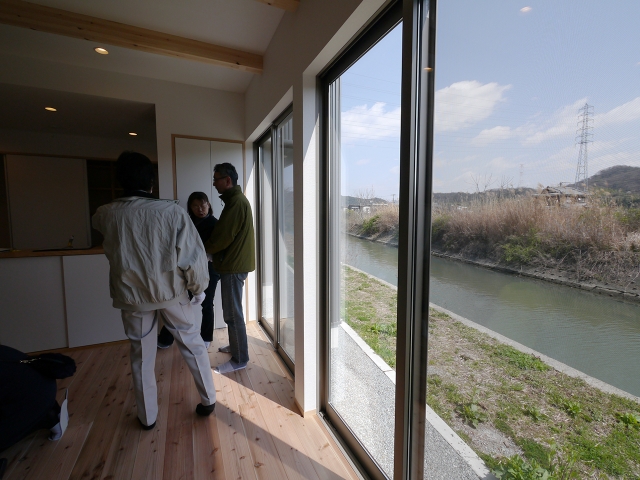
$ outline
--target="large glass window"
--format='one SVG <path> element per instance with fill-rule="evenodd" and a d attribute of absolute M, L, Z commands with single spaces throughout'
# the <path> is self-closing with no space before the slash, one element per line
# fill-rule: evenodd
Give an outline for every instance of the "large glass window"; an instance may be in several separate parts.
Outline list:
<path fill-rule="evenodd" d="M 321 413 L 346 441 L 366 474 L 373 478 L 421 478 L 425 472 L 426 360 L 429 284 L 430 183 L 432 150 L 434 29 L 435 25 L 435 2 L 417 0 L 392 3 L 322 77 L 324 126 L 323 240 L 322 283 L 327 298 L 320 311 L 324 321 Z M 460 457 L 440 435 L 435 456 L 448 459 L 427 473 L 427 478 L 467 478 L 466 473 L 450 468 Z"/>
<path fill-rule="evenodd" d="M 294 328 L 294 200 L 293 151 L 293 119 L 291 115 L 277 126 L 278 175 L 279 179 L 277 192 L 278 206 L 278 263 L 279 297 L 279 343 L 289 358 L 293 359 L 295 354 Z"/>
<path fill-rule="evenodd" d="M 270 133 L 258 147 L 260 170 L 260 186 L 259 190 L 260 198 L 259 235 L 260 283 L 260 297 L 261 307 L 260 314 L 261 320 L 272 333 L 274 329 L 274 269 L 274 195 L 275 191 L 274 178 L 274 171 L 272 157 L 272 139 Z"/>
<path fill-rule="evenodd" d="M 257 155 L 260 174 L 258 188 L 261 201 L 259 221 L 260 291 L 260 320 L 272 339 L 277 349 L 281 351 L 285 360 L 292 367 L 295 353 L 294 328 L 294 195 L 293 168 L 293 120 L 290 111 L 282 116 L 257 143 Z"/>
<path fill-rule="evenodd" d="M 333 288 L 330 337 L 328 406 L 331 412 L 348 430 L 385 476 L 393 477 L 394 459 L 395 386 L 393 375 L 396 361 L 398 250 L 398 224 L 401 56 L 402 26 L 396 26 L 330 84 L 333 154 L 330 160 L 333 173 L 331 190 L 335 195 L 330 215 L 333 219 L 330 236 L 333 243 L 328 253 Z"/>
<path fill-rule="evenodd" d="M 640 473 L 640 429 L 629 426 L 640 419 L 640 404 L 625 397 L 640 396 L 640 305 L 638 301 L 640 274 L 640 57 L 639 3 L 579 1 L 515 3 L 496 1 L 477 2 L 450 0 L 439 2 L 435 110 L 431 292 L 428 393 L 428 405 L 496 471 L 528 471 L 557 478 L 636 478 Z"/>

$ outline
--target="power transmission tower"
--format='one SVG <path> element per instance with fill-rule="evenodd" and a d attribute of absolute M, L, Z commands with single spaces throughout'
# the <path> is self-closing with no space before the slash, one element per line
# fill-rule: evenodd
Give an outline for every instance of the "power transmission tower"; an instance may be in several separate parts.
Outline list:
<path fill-rule="evenodd" d="M 518 188 L 522 187 L 524 171 L 524 164 L 521 163 L 520 166 L 520 172 L 519 179 Z"/>
<path fill-rule="evenodd" d="M 586 103 L 579 111 L 578 128 L 576 132 L 576 144 L 580 144 L 575 180 L 575 188 L 578 189 L 581 181 L 583 185 L 582 191 L 588 195 L 588 158 L 587 145 L 593 141 L 593 107 Z"/>

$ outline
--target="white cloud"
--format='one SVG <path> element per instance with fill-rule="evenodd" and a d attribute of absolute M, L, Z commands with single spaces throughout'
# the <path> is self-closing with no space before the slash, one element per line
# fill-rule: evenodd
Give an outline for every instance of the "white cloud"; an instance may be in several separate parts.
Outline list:
<path fill-rule="evenodd" d="M 399 166 L 395 166 L 388 170 L 392 173 L 398 175 L 400 171 L 400 167 Z"/>
<path fill-rule="evenodd" d="M 572 138 L 575 134 L 578 111 L 586 102 L 586 98 L 578 100 L 572 104 L 561 108 L 552 114 L 548 120 L 539 125 L 526 124 L 516 130 L 526 136 L 523 141 L 523 145 L 536 145 L 555 137 L 563 137 Z"/>
<path fill-rule="evenodd" d="M 348 143 L 352 141 L 365 140 L 378 140 L 390 138 L 399 138 L 400 132 L 400 107 L 388 111 L 385 109 L 386 105 L 384 102 L 378 102 L 369 108 L 366 104 L 354 107 L 347 111 L 341 113 L 341 132 L 343 143 Z"/>
<path fill-rule="evenodd" d="M 481 146 L 498 141 L 505 140 L 512 137 L 514 133 L 509 126 L 497 126 L 490 129 L 486 129 L 481 131 L 472 141 L 475 145 Z"/>
<path fill-rule="evenodd" d="M 568 139 L 573 139 L 580 127 L 579 118 L 580 110 L 588 100 L 583 98 L 556 111 L 547 122 L 537 125 L 530 123 L 517 128 L 516 132 L 524 136 L 523 144 L 527 146 L 539 144 L 553 138 L 564 137 Z M 640 120 L 640 96 L 632 100 L 603 113 L 594 115 L 593 120 L 594 129 L 598 129 L 606 126 L 627 123 Z"/>
<path fill-rule="evenodd" d="M 435 119 L 434 124 L 436 131 L 457 131 L 473 125 L 489 117 L 493 112 L 497 104 L 504 101 L 504 92 L 512 87 L 509 85 L 500 85 L 495 82 L 484 84 L 474 80 L 457 82 L 449 86 L 439 90 L 435 94 Z"/>
<path fill-rule="evenodd" d="M 529 6 L 526 6 L 522 8 L 521 7 L 520 12 L 525 13 L 527 13 L 531 11 L 533 9 Z"/>
<path fill-rule="evenodd" d="M 366 165 L 366 164 L 370 163 L 371 160 L 369 159 L 361 159 L 357 161 L 356 164 L 360 166 L 362 165 Z"/>
<path fill-rule="evenodd" d="M 601 114 L 596 114 L 594 117 L 594 123 L 599 127 L 613 124 L 626 123 L 640 119 L 640 97 L 636 97 L 636 98 L 605 113 Z"/>

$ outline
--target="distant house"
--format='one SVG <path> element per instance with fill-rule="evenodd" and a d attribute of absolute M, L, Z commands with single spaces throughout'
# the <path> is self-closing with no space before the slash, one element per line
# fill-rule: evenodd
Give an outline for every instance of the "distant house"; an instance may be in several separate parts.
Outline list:
<path fill-rule="evenodd" d="M 560 186 L 547 186 L 538 194 L 534 195 L 536 198 L 545 200 L 548 206 L 556 205 L 560 206 L 570 204 L 585 204 L 588 194 L 587 192 L 581 191 L 575 188 L 566 186 L 558 185 Z"/>

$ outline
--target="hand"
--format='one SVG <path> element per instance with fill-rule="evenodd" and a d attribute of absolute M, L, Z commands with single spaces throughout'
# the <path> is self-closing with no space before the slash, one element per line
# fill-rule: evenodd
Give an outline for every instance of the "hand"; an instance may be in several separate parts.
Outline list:
<path fill-rule="evenodd" d="M 199 305 L 204 301 L 205 297 L 206 296 L 204 292 L 201 292 L 201 293 L 194 295 L 190 302 L 193 305 Z"/>

